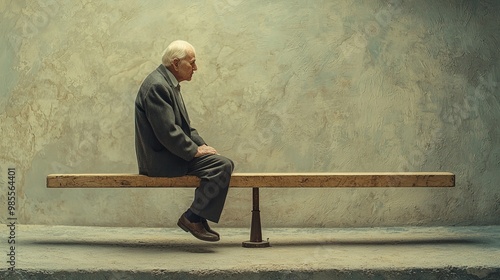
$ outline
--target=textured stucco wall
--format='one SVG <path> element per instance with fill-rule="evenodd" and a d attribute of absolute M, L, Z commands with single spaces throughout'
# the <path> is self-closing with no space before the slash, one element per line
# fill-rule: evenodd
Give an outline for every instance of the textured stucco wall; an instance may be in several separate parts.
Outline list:
<path fill-rule="evenodd" d="M 59 1 L 34 1 L 0 0 L 0 78 L 0 144 L 0 205 L 6 205 L 7 167 L 16 167 L 20 223 L 32 224 L 139 226 L 174 226 L 178 217 L 190 203 L 193 190 L 85 190 L 79 189 L 51 190 L 45 189 L 45 176 L 50 173 L 79 173 L 136 172 L 133 123 L 133 104 L 140 81 L 159 64 L 162 51 L 171 40 L 182 38 L 196 46 L 199 69 L 191 82 L 183 84 L 183 93 L 193 123 L 209 143 L 237 163 L 237 172 L 442 171 L 452 171 L 458 175 L 455 189 L 391 189 L 261 190 L 263 226 L 316 226 L 465 225 L 500 224 L 500 92 L 499 87 L 500 1 L 397 1 L 393 0 L 267 1 L 218 0 L 212 1 Z M 221 222 L 222 226 L 249 226 L 251 190 L 231 190 Z M 2 209 L 0 219 L 5 222 L 8 213 Z"/>

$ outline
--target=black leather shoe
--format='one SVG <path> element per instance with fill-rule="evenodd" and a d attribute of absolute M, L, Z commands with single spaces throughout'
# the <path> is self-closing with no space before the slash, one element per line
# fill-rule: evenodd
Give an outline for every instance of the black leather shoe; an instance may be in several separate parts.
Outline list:
<path fill-rule="evenodd" d="M 189 232 L 195 237 L 199 239 L 204 241 L 215 242 L 220 240 L 219 236 L 216 235 L 208 232 L 205 228 L 201 222 L 197 223 L 193 223 L 188 220 L 185 216 L 184 213 L 179 219 L 177 225 L 182 229 L 187 232 Z"/>
<path fill-rule="evenodd" d="M 204 219 L 203 218 L 202 223 L 206 231 L 215 235 L 220 238 L 220 237 L 219 233 L 218 233 L 210 228 L 206 219 Z"/>

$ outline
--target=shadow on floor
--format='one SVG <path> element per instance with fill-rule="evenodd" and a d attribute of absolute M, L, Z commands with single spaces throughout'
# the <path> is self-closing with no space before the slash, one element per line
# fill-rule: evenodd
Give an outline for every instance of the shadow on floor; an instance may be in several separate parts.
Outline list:
<path fill-rule="evenodd" d="M 218 248 L 242 248 L 241 242 L 234 242 L 222 241 L 215 243 L 210 243 L 197 240 L 193 238 L 193 241 L 179 240 L 168 240 L 170 239 L 150 241 L 124 240 L 111 241 L 93 240 L 35 240 L 27 243 L 46 247 L 48 246 L 89 247 L 116 248 L 150 250 L 173 251 L 191 253 L 216 253 Z M 383 246 L 434 245 L 484 245 L 490 243 L 486 240 L 482 239 L 464 238 L 425 238 L 392 239 L 378 240 L 374 239 L 368 240 L 347 240 L 349 239 L 337 240 L 299 241 L 299 240 L 290 241 L 270 240 L 272 248 L 282 248 L 326 246 L 332 248 L 342 246 Z M 248 247 L 243 249 L 251 250 Z"/>

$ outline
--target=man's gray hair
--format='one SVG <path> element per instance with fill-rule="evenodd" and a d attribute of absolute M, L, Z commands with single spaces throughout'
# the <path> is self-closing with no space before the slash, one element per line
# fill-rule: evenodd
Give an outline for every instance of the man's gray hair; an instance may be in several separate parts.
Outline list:
<path fill-rule="evenodd" d="M 162 57 L 162 64 L 166 66 L 170 66 L 175 59 L 182 59 L 186 57 L 187 55 L 187 51 L 191 49 L 192 49 L 193 53 L 195 51 L 193 46 L 189 43 L 185 41 L 181 40 L 176 40 L 169 44 L 165 50 Z"/>

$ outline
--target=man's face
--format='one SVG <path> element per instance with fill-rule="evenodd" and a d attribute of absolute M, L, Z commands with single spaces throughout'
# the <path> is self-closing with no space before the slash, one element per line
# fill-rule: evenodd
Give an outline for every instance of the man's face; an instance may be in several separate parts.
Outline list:
<path fill-rule="evenodd" d="M 178 72 L 173 75 L 177 78 L 178 82 L 185 81 L 190 81 L 194 72 L 198 69 L 197 68 L 195 54 L 193 50 L 188 50 L 185 58 L 179 60 L 179 59 L 174 60 L 174 69 Z"/>

